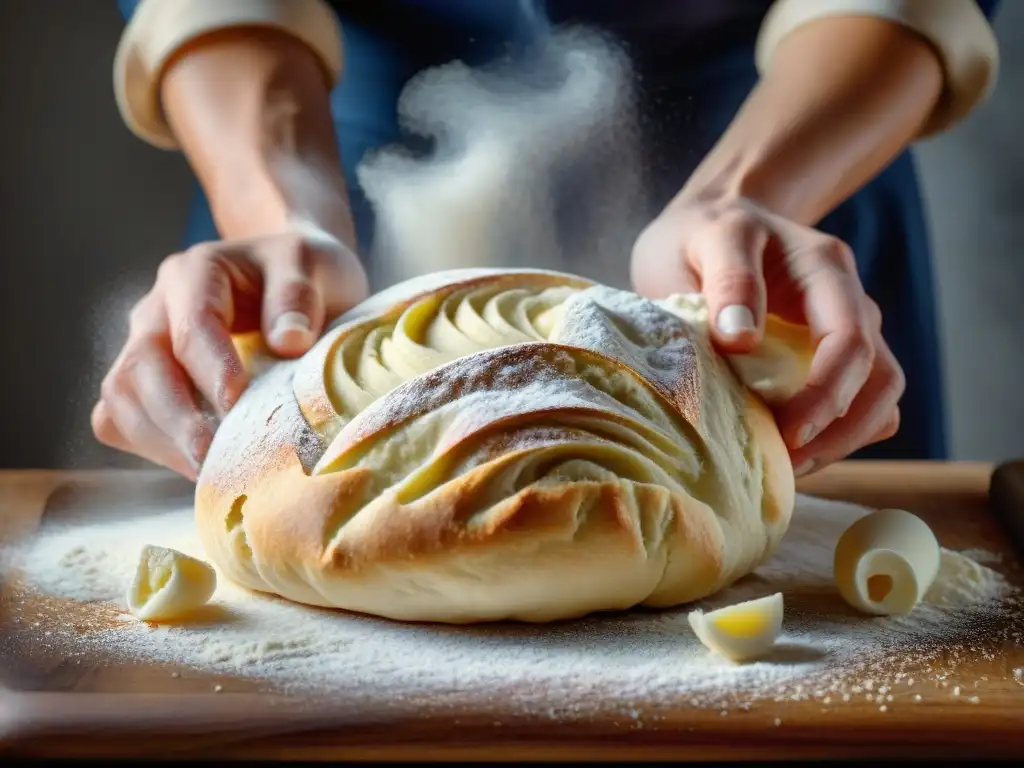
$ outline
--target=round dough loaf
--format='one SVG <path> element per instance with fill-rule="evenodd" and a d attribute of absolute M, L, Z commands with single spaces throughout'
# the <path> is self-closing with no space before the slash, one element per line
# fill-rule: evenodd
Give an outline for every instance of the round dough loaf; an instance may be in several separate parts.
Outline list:
<path fill-rule="evenodd" d="M 220 426 L 197 483 L 197 522 L 208 556 L 225 575 L 247 587 L 311 605 L 338 608 L 401 620 L 461 623 L 500 620 L 543 622 L 638 606 L 669 607 L 704 598 L 747 574 L 773 553 L 789 524 L 796 492 L 788 453 L 766 404 L 711 347 L 702 296 L 674 296 L 658 303 L 573 276 L 537 270 L 459 270 L 420 277 L 382 292 L 340 317 L 305 356 L 264 367 Z M 769 317 L 765 354 L 751 356 L 757 389 L 770 400 L 774 366 L 786 391 L 796 376 L 806 376 L 812 351 L 807 331 Z M 240 340 L 245 356 L 260 355 L 259 346 Z"/>

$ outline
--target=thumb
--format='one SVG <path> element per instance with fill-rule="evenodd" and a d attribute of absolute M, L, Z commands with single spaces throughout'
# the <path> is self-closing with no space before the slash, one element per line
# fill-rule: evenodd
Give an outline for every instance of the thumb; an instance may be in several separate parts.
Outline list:
<path fill-rule="evenodd" d="M 701 287 L 709 309 L 709 322 L 713 341 L 729 354 L 752 352 L 763 334 L 766 292 L 763 270 L 763 252 L 768 240 L 767 233 L 755 222 L 719 222 L 705 230 L 692 244 L 690 257 L 701 277 Z"/>
<path fill-rule="evenodd" d="M 262 329 L 268 348 L 279 357 L 296 357 L 306 352 L 320 335 L 325 317 L 323 291 L 316 278 L 314 266 L 318 261 L 314 254 L 307 253 L 311 246 L 300 240 L 294 243 L 294 253 L 278 254 L 279 258 L 269 258 L 264 261 L 264 289 L 262 313 Z"/>

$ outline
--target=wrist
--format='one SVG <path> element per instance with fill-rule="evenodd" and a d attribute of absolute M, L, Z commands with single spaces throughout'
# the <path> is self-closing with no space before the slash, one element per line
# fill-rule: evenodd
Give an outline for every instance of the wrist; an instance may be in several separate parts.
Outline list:
<path fill-rule="evenodd" d="M 724 139 L 698 168 L 669 204 L 673 208 L 683 207 L 705 211 L 710 218 L 731 208 L 754 204 L 787 218 L 795 218 L 800 208 L 800 201 L 790 188 L 785 179 L 772 169 L 770 159 L 751 144 L 734 148 Z"/>
<path fill-rule="evenodd" d="M 823 214 L 818 205 L 823 198 L 830 197 L 826 189 L 830 179 L 821 170 L 828 167 L 827 155 L 831 142 L 819 140 L 821 133 L 814 124 L 817 119 L 812 110 L 793 112 L 780 110 L 770 85 L 763 82 L 755 88 L 727 131 L 694 172 L 674 200 L 674 204 L 721 208 L 745 201 L 750 201 L 780 216 L 809 225 Z"/>
<path fill-rule="evenodd" d="M 354 247 L 354 233 L 329 102 L 329 88 L 316 56 L 298 40 L 274 30 L 228 30 L 202 38 L 179 52 L 163 78 L 162 95 L 166 116 L 207 197 L 220 235 L 230 240 L 285 232 L 296 219 L 312 224 Z"/>
<path fill-rule="evenodd" d="M 275 87 L 272 82 L 264 82 L 250 100 L 239 103 L 237 114 L 240 118 L 232 135 L 238 139 L 233 150 L 223 153 L 219 161 L 205 164 L 204 188 L 207 192 L 215 222 L 222 236 L 231 239 L 274 234 L 288 230 L 295 219 L 310 223 L 329 233 L 350 247 L 355 248 L 355 233 L 332 120 L 327 102 L 295 87 Z"/>
<path fill-rule="evenodd" d="M 895 24 L 873 18 L 841 17 L 816 21 L 788 34 L 776 52 L 771 66 L 750 95 L 726 132 L 679 194 L 683 199 L 747 198 L 778 215 L 810 227 L 866 183 L 911 142 L 933 110 L 943 85 L 942 68 L 927 42 Z"/>
<path fill-rule="evenodd" d="M 205 183 L 204 187 L 218 232 L 225 239 L 246 239 L 279 234 L 295 228 L 297 222 L 313 226 L 326 232 L 355 251 L 356 241 L 346 185 L 340 168 L 330 163 L 283 152 L 261 152 L 252 162 L 240 167 L 223 167 Z"/>
<path fill-rule="evenodd" d="M 254 168 L 222 168 L 215 174 L 201 181 L 217 231 L 222 238 L 232 240 L 253 238 L 280 232 L 285 229 L 289 214 L 285 199 L 265 169 Z"/>

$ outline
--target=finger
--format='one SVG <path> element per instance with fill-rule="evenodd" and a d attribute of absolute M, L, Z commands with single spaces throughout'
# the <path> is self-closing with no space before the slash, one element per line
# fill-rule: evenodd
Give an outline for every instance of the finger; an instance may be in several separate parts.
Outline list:
<path fill-rule="evenodd" d="M 114 423 L 110 426 L 102 425 L 106 435 L 114 435 L 116 440 L 124 445 L 126 450 L 152 462 L 169 468 L 194 481 L 197 476 L 197 467 L 193 466 L 176 448 L 171 441 L 149 418 L 133 393 L 122 386 L 117 393 L 106 392 L 103 399 L 103 408 L 100 417 L 108 418 Z"/>
<path fill-rule="evenodd" d="M 186 373 L 173 357 L 169 348 L 158 340 L 152 340 L 130 372 L 133 389 L 137 393 L 142 407 L 153 424 L 165 434 L 192 467 L 198 468 L 204 460 L 214 433 L 213 424 L 200 410 L 194 396 L 191 384 Z"/>
<path fill-rule="evenodd" d="M 125 364 L 132 348 L 126 345 L 119 353 L 101 385 L 101 395 L 90 416 L 90 423 L 94 434 L 98 441 L 110 447 L 127 452 L 134 452 L 134 448 L 128 438 L 123 435 L 116 423 L 110 403 L 124 397 L 131 397 L 131 384 L 125 384 Z M 167 319 L 161 305 L 155 300 L 151 291 L 134 305 L 129 315 L 129 339 L 137 335 L 142 336 L 159 334 Z"/>
<path fill-rule="evenodd" d="M 131 447 L 118 428 L 109 409 L 104 400 L 100 399 L 93 408 L 90 418 L 90 422 L 94 435 L 99 442 L 112 448 L 130 453 Z"/>
<path fill-rule="evenodd" d="M 899 427 L 899 416 L 898 403 L 904 389 L 903 375 L 884 343 L 880 343 L 879 363 L 874 369 L 868 381 L 855 399 L 847 414 L 835 421 L 815 439 L 792 455 L 793 461 L 798 473 L 806 473 L 811 465 L 815 470 L 842 459 L 865 446 L 892 436 Z"/>
<path fill-rule="evenodd" d="M 226 414 L 248 383 L 248 376 L 230 336 L 234 312 L 233 287 L 230 274 L 219 260 L 197 251 L 179 262 L 179 266 L 165 279 L 165 304 L 173 354 L 185 370 L 197 389 L 220 415 Z"/>
<path fill-rule="evenodd" d="M 333 235 L 309 221 L 296 219 L 290 224 L 316 256 L 314 260 L 313 277 L 321 287 L 324 306 L 325 323 L 329 322 L 342 313 L 365 299 L 370 291 L 365 271 L 355 251 Z"/>
<path fill-rule="evenodd" d="M 288 238 L 267 246 L 260 256 L 264 266 L 263 331 L 268 346 L 274 353 L 284 357 L 296 357 L 309 349 L 321 332 L 325 318 L 325 304 L 322 290 L 317 278 L 319 264 L 324 256 L 301 238 Z"/>
<path fill-rule="evenodd" d="M 117 450 L 135 454 L 151 462 L 166 467 L 188 479 L 195 482 L 197 478 L 197 470 L 181 455 L 173 451 L 156 452 L 133 445 L 125 438 L 121 434 L 105 404 L 101 401 L 94 410 L 94 431 L 98 430 L 102 431 L 102 435 L 97 431 L 97 438 L 104 444 Z"/>
<path fill-rule="evenodd" d="M 679 293 L 695 293 L 700 291 L 700 280 L 680 251 L 676 228 L 667 225 L 659 218 L 642 231 L 634 244 L 630 261 L 630 278 L 635 290 L 647 298 L 658 300 Z"/>
<path fill-rule="evenodd" d="M 875 357 L 873 335 L 863 302 L 863 290 L 857 277 L 824 259 L 816 270 L 808 274 L 804 288 L 805 313 L 817 346 L 805 387 L 779 410 L 777 414 L 784 437 L 791 449 L 798 449 L 812 441 L 835 420 L 844 416 L 870 375 Z"/>
<path fill-rule="evenodd" d="M 729 352 L 740 353 L 752 351 L 763 331 L 766 293 L 763 271 L 763 252 L 768 240 L 768 233 L 763 225 L 754 218 L 740 214 L 720 219 L 701 230 L 690 244 L 687 259 L 700 274 L 702 291 L 707 301 L 713 341 Z"/>
<path fill-rule="evenodd" d="M 866 446 L 889 439 L 897 434 L 901 419 L 899 407 L 896 407 L 881 429 L 871 436 L 864 444 Z"/>

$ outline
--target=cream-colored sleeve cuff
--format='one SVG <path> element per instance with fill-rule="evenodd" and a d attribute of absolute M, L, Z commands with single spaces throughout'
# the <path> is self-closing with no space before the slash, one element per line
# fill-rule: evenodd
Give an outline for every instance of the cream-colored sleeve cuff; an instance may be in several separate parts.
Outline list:
<path fill-rule="evenodd" d="M 945 94 L 921 131 L 922 136 L 938 133 L 947 129 L 964 117 L 988 97 L 995 85 L 999 63 L 999 49 L 993 30 L 974 0 L 775 0 L 760 29 L 756 50 L 757 68 L 762 74 L 768 70 L 774 53 L 783 38 L 798 27 L 821 18 L 842 15 L 867 15 L 890 20 L 914 30 L 931 42 L 941 58 L 945 73 Z"/>
<path fill-rule="evenodd" d="M 164 68 L 171 57 L 187 43 L 209 32 L 233 27 L 252 26 L 272 27 L 290 33 L 310 47 L 319 57 L 333 85 L 340 78 L 342 69 L 342 47 L 340 26 L 332 10 L 323 0 L 142 0 L 121 37 L 114 62 L 114 86 L 117 105 L 126 124 L 137 136 L 158 147 L 172 149 L 177 147 L 177 142 L 164 117 L 160 101 L 160 83 Z"/>

